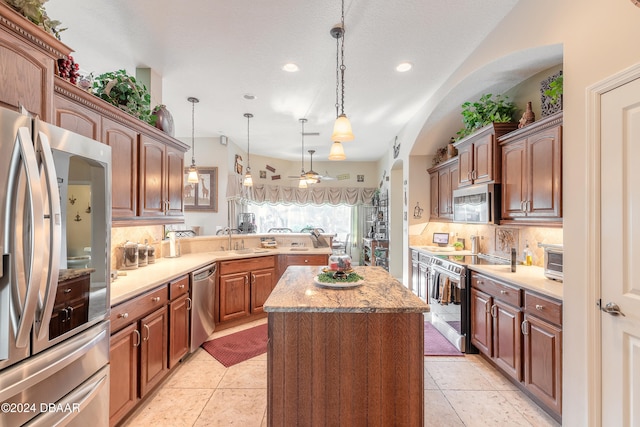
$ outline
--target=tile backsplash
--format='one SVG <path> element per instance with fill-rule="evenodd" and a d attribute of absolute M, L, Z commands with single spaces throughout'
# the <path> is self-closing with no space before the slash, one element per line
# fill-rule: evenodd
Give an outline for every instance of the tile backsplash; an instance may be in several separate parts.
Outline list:
<path fill-rule="evenodd" d="M 470 250 L 471 246 L 470 235 L 476 235 L 480 236 L 479 252 L 505 257 L 510 253 L 504 250 L 511 250 L 507 247 L 510 243 L 517 247 L 517 259 L 521 261 L 524 248 L 527 241 L 533 254 L 533 264 L 542 267 L 544 260 L 544 249 L 537 247 L 538 243 L 563 244 L 563 228 L 521 226 L 513 226 L 477 225 L 453 223 L 430 222 L 420 235 L 409 235 L 409 245 L 433 245 L 432 240 L 434 232 L 450 233 L 450 243 L 455 242 L 457 238 L 465 239 L 465 249 Z"/>

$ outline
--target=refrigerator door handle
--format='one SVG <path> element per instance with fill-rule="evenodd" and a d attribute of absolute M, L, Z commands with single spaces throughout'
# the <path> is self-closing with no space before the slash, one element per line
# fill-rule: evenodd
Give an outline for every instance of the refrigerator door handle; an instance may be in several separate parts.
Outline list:
<path fill-rule="evenodd" d="M 50 223 L 48 240 L 49 242 L 49 258 L 47 262 L 48 267 L 47 270 L 48 274 L 42 278 L 43 282 L 38 289 L 44 289 L 44 300 L 40 312 L 39 330 L 36 331 L 39 340 L 45 339 L 49 332 L 49 325 L 55 300 L 59 275 L 59 267 L 61 240 L 61 214 L 60 197 L 57 184 L 57 178 L 52 151 L 49 142 L 48 137 L 42 132 L 38 132 L 36 149 L 41 156 L 41 163 L 44 173 L 48 195 L 49 211 L 50 215 L 49 219 Z"/>
<path fill-rule="evenodd" d="M 34 321 L 38 300 L 39 286 L 42 279 L 44 255 L 44 250 L 40 244 L 44 239 L 44 212 L 41 181 L 32 139 L 28 128 L 22 126 L 18 131 L 11 161 L 11 170 L 9 184 L 10 191 L 7 202 L 7 218 L 8 232 L 14 236 L 9 251 L 14 253 L 14 267 L 13 284 L 16 295 L 20 295 L 20 285 L 26 290 L 16 334 L 16 347 L 23 348 L 29 345 L 31 328 Z M 25 205 L 18 201 L 18 192 L 20 185 L 20 160 L 21 156 L 27 179 L 27 197 L 31 206 L 30 219 L 32 232 L 31 239 L 31 258 L 26 272 L 24 260 L 24 254 L 16 250 L 17 227 L 13 224 L 9 224 L 14 215 L 24 219 L 24 212 L 10 212 L 13 206 L 23 210 Z"/>

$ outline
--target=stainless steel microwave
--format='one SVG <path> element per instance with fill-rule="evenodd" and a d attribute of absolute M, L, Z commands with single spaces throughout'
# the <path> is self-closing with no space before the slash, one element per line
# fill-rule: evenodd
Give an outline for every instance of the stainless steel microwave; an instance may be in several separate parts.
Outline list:
<path fill-rule="evenodd" d="M 543 244 L 541 243 L 537 246 L 544 248 L 544 274 L 547 278 L 559 281 L 563 281 L 563 246 L 555 244 Z"/>
<path fill-rule="evenodd" d="M 499 224 L 500 212 L 500 186 L 497 184 L 480 184 L 453 190 L 453 222 L 485 224 Z"/>

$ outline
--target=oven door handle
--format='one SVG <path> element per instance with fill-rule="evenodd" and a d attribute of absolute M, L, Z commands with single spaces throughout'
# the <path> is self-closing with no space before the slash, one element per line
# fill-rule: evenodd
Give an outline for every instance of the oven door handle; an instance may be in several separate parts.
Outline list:
<path fill-rule="evenodd" d="M 461 289 L 466 289 L 465 279 L 465 275 L 456 275 L 452 273 L 447 270 L 440 268 L 437 266 L 433 266 L 432 269 L 434 272 L 445 276 L 450 279 L 450 281 L 454 283 L 456 288 Z"/>

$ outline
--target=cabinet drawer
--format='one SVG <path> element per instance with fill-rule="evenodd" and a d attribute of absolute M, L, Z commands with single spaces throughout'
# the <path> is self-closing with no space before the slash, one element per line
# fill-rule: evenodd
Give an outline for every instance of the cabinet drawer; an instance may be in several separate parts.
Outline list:
<path fill-rule="evenodd" d="M 287 259 L 287 266 L 294 265 L 328 265 L 327 255 L 286 255 Z"/>
<path fill-rule="evenodd" d="M 90 283 L 90 275 L 87 275 L 75 278 L 59 283 L 57 288 L 55 300 L 55 305 L 88 296 L 88 294 Z"/>
<path fill-rule="evenodd" d="M 221 261 L 219 265 L 219 272 L 221 275 L 228 274 L 251 271 L 260 269 L 275 268 L 275 256 L 266 256 L 264 257 L 257 257 L 238 260 Z"/>
<path fill-rule="evenodd" d="M 530 292 L 525 291 L 525 312 L 559 326 L 562 326 L 562 302 L 554 300 L 530 293 Z"/>
<path fill-rule="evenodd" d="M 168 302 L 168 287 L 164 285 L 116 306 L 112 307 L 110 316 L 112 332 L 114 332 L 130 323 L 135 321 L 152 311 L 161 307 Z"/>
<path fill-rule="evenodd" d="M 483 275 L 473 274 L 472 279 L 472 286 L 489 294 L 497 299 L 517 307 L 521 307 L 522 301 L 521 290 L 489 278 Z"/>
<path fill-rule="evenodd" d="M 182 295 L 188 293 L 189 289 L 189 275 L 177 279 L 169 283 L 169 300 L 173 300 Z"/>

